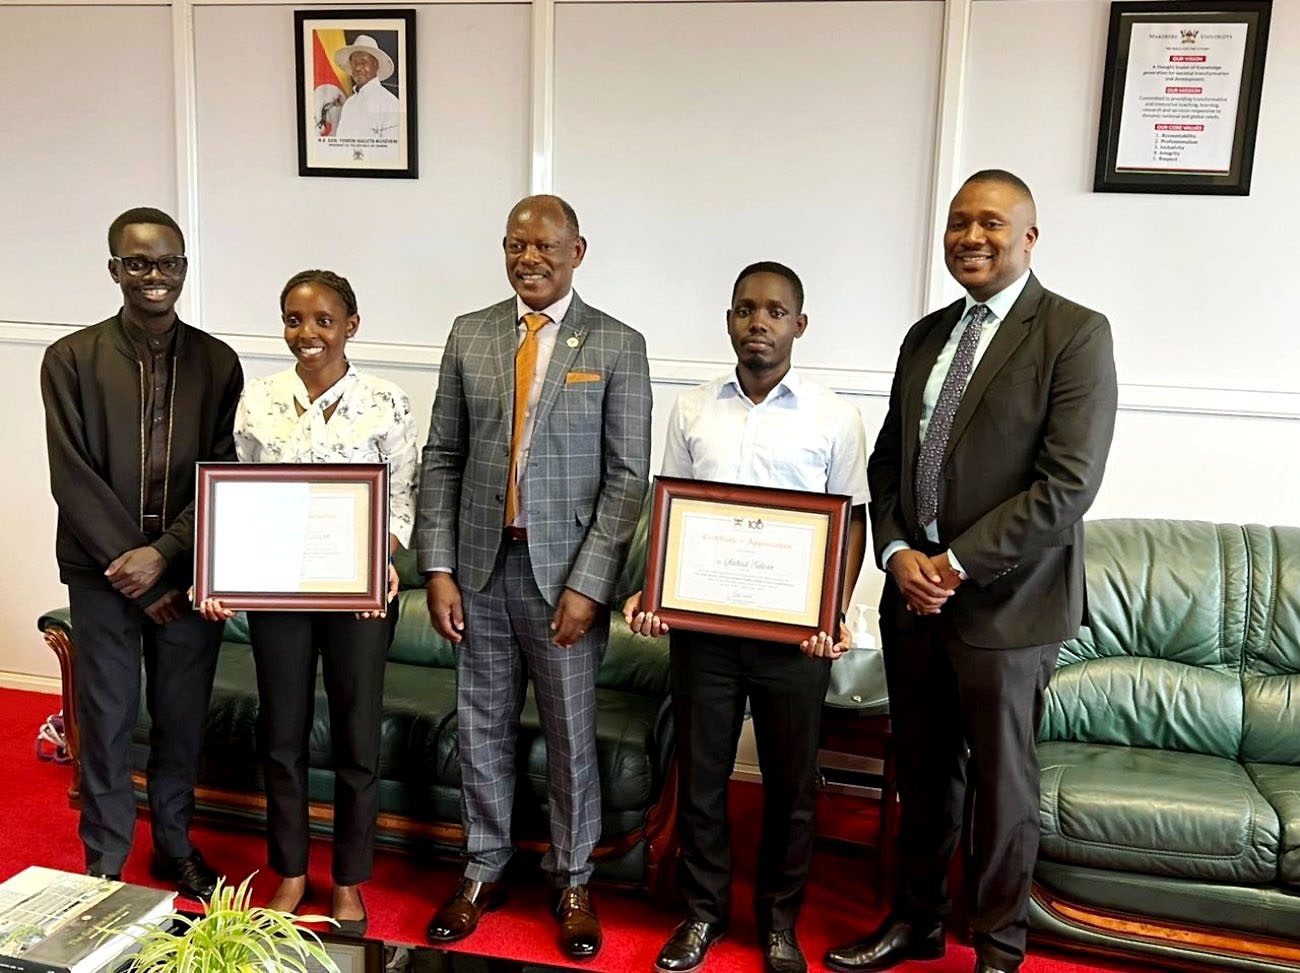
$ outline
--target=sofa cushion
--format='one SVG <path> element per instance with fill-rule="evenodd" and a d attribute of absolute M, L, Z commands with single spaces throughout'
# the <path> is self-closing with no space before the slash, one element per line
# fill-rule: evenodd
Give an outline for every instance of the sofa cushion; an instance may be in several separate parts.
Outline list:
<path fill-rule="evenodd" d="M 1241 663 L 1246 627 L 1250 572 L 1243 529 L 1236 525 L 1154 520 L 1090 521 L 1085 532 L 1089 627 L 1061 647 L 1057 673 L 1050 686 L 1041 738 L 1164 748 L 1235 758 L 1240 750 L 1242 720 Z"/>
<path fill-rule="evenodd" d="M 1293 702 L 1300 697 L 1300 527 L 1245 527 L 1250 544 L 1252 589 L 1251 610 L 1243 671 L 1245 714 L 1241 758 L 1247 762 L 1300 765 L 1300 707 Z"/>
<path fill-rule="evenodd" d="M 1049 742 L 1040 745 L 1042 857 L 1056 862 L 1168 876 L 1242 883 L 1269 883 L 1277 878 L 1279 825 L 1278 815 L 1258 791 L 1244 767 L 1234 761 L 1207 755 L 1071 742 Z"/>
<path fill-rule="evenodd" d="M 1247 768 L 1255 785 L 1277 814 L 1280 822 L 1281 837 L 1279 848 L 1279 877 L 1282 882 L 1294 886 L 1300 886 L 1300 767 L 1270 764 L 1248 764 Z"/>

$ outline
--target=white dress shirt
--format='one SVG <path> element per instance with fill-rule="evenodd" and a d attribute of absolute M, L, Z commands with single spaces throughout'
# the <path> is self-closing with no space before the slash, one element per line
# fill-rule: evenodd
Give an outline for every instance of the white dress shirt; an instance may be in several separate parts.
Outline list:
<path fill-rule="evenodd" d="M 234 424 L 234 438 L 239 461 L 253 463 L 389 463 L 390 531 L 404 545 L 409 545 L 414 519 L 418 468 L 416 428 L 406 393 L 389 381 L 360 373 L 350 363 L 346 374 L 313 402 L 295 367 L 249 382 L 243 390 Z M 327 422 L 324 413 L 337 404 Z M 305 410 L 299 416 L 295 402 Z"/>
<path fill-rule="evenodd" d="M 980 302 L 967 292 L 962 314 L 938 356 L 923 391 L 921 417 L 918 430 L 918 443 L 924 442 L 926 432 L 961 338 L 965 331 L 973 308 L 983 302 L 990 310 L 984 321 L 971 366 L 972 376 L 998 328 L 1016 302 L 1029 278 L 1030 271 L 1026 270 L 1018 279 L 985 301 Z M 895 540 L 882 551 L 881 566 L 886 570 L 890 558 L 900 550 L 909 549 L 910 545 L 901 540 Z M 937 519 L 924 526 L 925 536 L 933 543 L 939 543 Z M 947 551 L 949 562 L 955 571 L 964 578 L 965 572 L 951 551 Z"/>
<path fill-rule="evenodd" d="M 791 369 L 761 403 L 754 404 L 743 391 L 735 371 L 680 394 L 669 418 L 662 474 L 667 476 L 849 495 L 854 506 L 867 504 L 869 491 L 866 475 L 866 444 L 861 416 L 853 405 Z"/>
<path fill-rule="evenodd" d="M 538 312 L 527 306 L 521 298 L 517 297 L 517 347 L 521 345 L 527 332 L 523 319 L 526 314 L 539 313 L 547 315 L 551 320 L 538 331 L 538 354 L 527 400 L 527 407 L 522 431 L 519 460 L 516 470 L 516 480 L 518 501 L 516 515 L 511 526 L 526 527 L 524 475 L 527 465 L 534 425 L 534 415 L 541 396 L 545 378 L 557 339 L 560 323 L 572 303 L 573 293 L 572 289 L 551 305 Z"/>

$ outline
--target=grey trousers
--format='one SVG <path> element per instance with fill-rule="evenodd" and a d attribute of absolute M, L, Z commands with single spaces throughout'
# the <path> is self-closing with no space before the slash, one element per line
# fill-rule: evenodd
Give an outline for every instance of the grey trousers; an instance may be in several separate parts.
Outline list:
<path fill-rule="evenodd" d="M 458 656 L 458 708 L 462 811 L 469 857 L 465 876 L 476 881 L 499 881 L 513 851 L 511 825 L 516 779 L 516 745 L 527 677 L 533 680 L 547 751 L 551 845 L 541 863 L 557 888 L 586 883 L 593 870 L 588 858 L 601 833 L 600 790 L 595 737 L 595 677 L 608 640 L 609 612 L 601 609 L 591 629 L 566 650 L 551 643 L 550 621 L 554 611 L 536 586 L 526 542 L 506 541 L 487 586 L 480 592 L 462 591 L 466 628 Z"/>

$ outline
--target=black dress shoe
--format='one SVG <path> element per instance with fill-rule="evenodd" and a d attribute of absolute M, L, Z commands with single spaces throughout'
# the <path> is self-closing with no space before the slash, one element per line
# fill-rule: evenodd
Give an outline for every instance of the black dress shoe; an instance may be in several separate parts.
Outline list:
<path fill-rule="evenodd" d="M 946 948 L 941 925 L 918 926 L 890 916 L 871 934 L 864 939 L 828 950 L 823 960 L 830 969 L 847 973 L 888 969 L 906 960 L 934 959 L 943 956 Z"/>
<path fill-rule="evenodd" d="M 768 931 L 762 944 L 764 949 L 765 969 L 770 973 L 807 973 L 807 963 L 795 937 L 793 929 Z"/>
<path fill-rule="evenodd" d="M 333 931 L 340 935 L 354 937 L 364 937 L 368 927 L 368 916 L 363 898 L 361 898 L 361 894 L 358 890 L 358 898 L 361 899 L 362 917 L 354 919 L 334 919 L 335 925 Z"/>
<path fill-rule="evenodd" d="M 121 881 L 120 873 L 114 873 L 106 872 L 94 869 L 86 869 L 86 875 L 95 878 L 116 881 Z"/>
<path fill-rule="evenodd" d="M 1001 966 L 996 966 L 979 959 L 977 959 L 974 969 L 975 973 L 1015 973 L 1015 969 Z"/>
<path fill-rule="evenodd" d="M 150 869 L 151 875 L 158 880 L 174 882 L 179 893 L 185 897 L 206 902 L 214 890 L 219 877 L 218 873 L 209 867 L 198 850 L 194 848 L 188 856 L 173 858 L 161 856 L 155 852 Z"/>
<path fill-rule="evenodd" d="M 681 923 L 674 931 L 661 950 L 656 961 L 656 970 L 660 973 L 692 973 L 702 965 L 710 947 L 724 936 L 727 927 L 725 923 L 712 923 L 694 919 L 690 919 Z"/>

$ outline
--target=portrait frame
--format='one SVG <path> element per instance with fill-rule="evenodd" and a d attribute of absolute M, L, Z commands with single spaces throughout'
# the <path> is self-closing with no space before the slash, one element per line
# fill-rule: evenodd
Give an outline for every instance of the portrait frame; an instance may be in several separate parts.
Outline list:
<path fill-rule="evenodd" d="M 194 563 L 194 603 L 215 597 L 227 608 L 237 610 L 318 611 L 384 611 L 387 607 L 389 536 L 389 472 L 387 464 L 253 464 L 204 462 L 197 464 Z"/>
<path fill-rule="evenodd" d="M 1260 106 L 1272 0 L 1126 0 L 1111 3 L 1093 191 L 1097 192 L 1249 195 Z M 1217 118 L 1215 106 L 1235 96 L 1235 111 Z M 1162 48 L 1168 59 L 1153 65 L 1149 54 Z M 1140 41 L 1140 53 L 1134 54 L 1134 41 Z"/>
<path fill-rule="evenodd" d="M 296 72 L 296 120 L 299 175 L 375 178 L 418 178 L 418 145 L 415 10 L 394 8 L 295 9 L 294 13 L 294 41 Z M 369 53 L 375 74 L 358 88 L 348 67 L 352 55 Z"/>
<path fill-rule="evenodd" d="M 835 635 L 839 630 L 851 500 L 848 496 L 659 476 L 653 486 L 642 610 L 654 613 L 671 627 L 792 644 L 811 638 L 820 631 Z M 723 544 L 735 544 L 743 556 L 735 560 L 737 574 L 747 574 L 760 591 L 765 582 L 798 581 L 797 570 L 806 571 L 807 590 L 793 592 L 802 609 L 774 610 L 770 601 L 755 605 L 733 580 L 723 580 L 716 601 L 686 593 L 688 587 L 698 587 L 702 559 L 698 537 L 705 536 L 712 545 L 717 532 L 702 536 L 684 521 L 695 517 L 709 531 L 720 525 Z M 796 574 L 774 570 L 768 579 L 744 560 L 754 533 L 772 526 L 795 537 L 807 536 L 806 562 L 795 553 Z M 702 561 L 716 560 L 718 554 L 709 554 Z"/>

